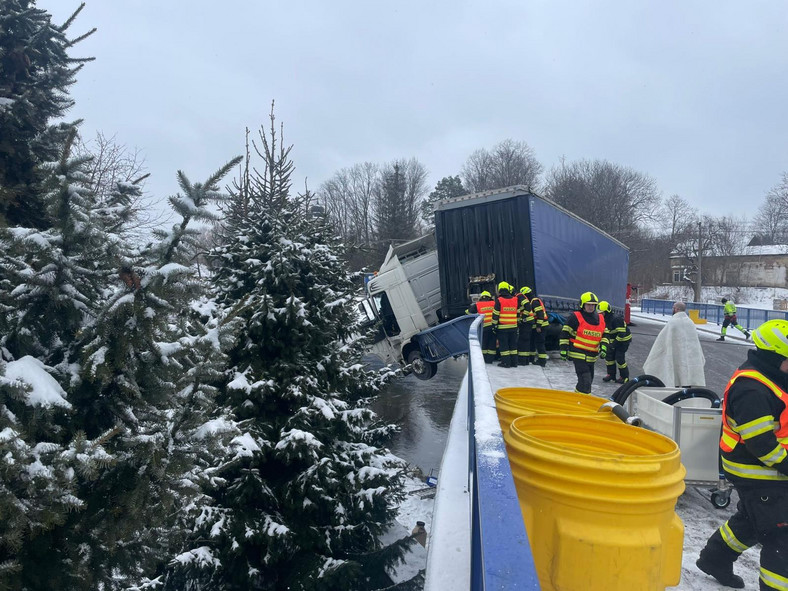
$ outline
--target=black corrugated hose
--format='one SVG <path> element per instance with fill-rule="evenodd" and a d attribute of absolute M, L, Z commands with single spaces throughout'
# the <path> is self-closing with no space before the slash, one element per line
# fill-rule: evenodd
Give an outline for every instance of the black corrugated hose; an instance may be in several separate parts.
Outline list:
<path fill-rule="evenodd" d="M 613 401 L 623 405 L 631 393 L 632 392 L 639 387 L 643 386 L 658 387 L 665 387 L 664 383 L 658 378 L 649 374 L 645 374 L 632 379 L 631 379 L 617 389 L 611 398 Z"/>

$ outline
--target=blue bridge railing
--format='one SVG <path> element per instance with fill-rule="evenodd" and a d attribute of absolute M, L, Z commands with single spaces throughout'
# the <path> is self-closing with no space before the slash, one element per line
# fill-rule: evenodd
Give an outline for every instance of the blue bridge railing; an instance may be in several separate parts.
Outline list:
<path fill-rule="evenodd" d="M 500 428 L 481 349 L 482 317 L 478 317 L 470 328 L 468 368 L 468 464 L 469 470 L 468 483 L 471 494 L 471 558 L 470 591 L 509 590 L 513 589 L 538 591 L 540 588 L 505 446 Z"/>
<path fill-rule="evenodd" d="M 765 321 L 776 319 L 788 319 L 788 311 L 767 310 L 737 306 L 737 318 L 740 324 L 749 329 L 754 329 Z M 722 324 L 724 306 L 719 304 L 713 304 L 686 302 L 687 310 L 698 310 L 699 317 L 716 324 Z M 665 315 L 671 315 L 674 300 L 645 299 L 641 301 L 641 312 Z"/>

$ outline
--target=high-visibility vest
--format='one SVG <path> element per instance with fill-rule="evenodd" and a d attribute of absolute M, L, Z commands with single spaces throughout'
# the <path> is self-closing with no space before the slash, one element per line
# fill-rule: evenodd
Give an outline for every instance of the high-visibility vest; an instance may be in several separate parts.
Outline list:
<path fill-rule="evenodd" d="M 575 337 L 570 337 L 570 341 L 571 345 L 580 350 L 593 354 L 597 354 L 599 350 L 599 346 L 604 334 L 605 326 L 604 316 L 598 314 L 599 324 L 591 324 L 586 321 L 581 312 L 577 311 L 574 314 L 578 321 L 578 326 Z"/>
<path fill-rule="evenodd" d="M 545 327 L 549 324 L 546 311 L 544 308 L 544 305 L 540 298 L 536 297 L 532 297 L 530 301 L 531 310 L 536 322 L 537 326 L 541 327 Z"/>
<path fill-rule="evenodd" d="M 518 301 L 516 297 L 512 296 L 513 297 L 498 297 L 499 309 L 498 329 L 508 329 L 517 328 L 518 323 L 517 319 L 518 313 Z"/>
<path fill-rule="evenodd" d="M 726 413 L 729 391 L 736 379 L 743 377 L 753 379 L 761 383 L 771 390 L 773 394 L 786 404 L 785 408 L 778 419 L 775 435 L 781 446 L 788 450 L 788 394 L 772 381 L 756 370 L 737 370 L 730 379 L 724 393 L 722 408 L 722 435 L 720 441 L 720 449 L 724 452 L 731 452 L 743 439 L 742 435 L 734 430 L 730 424 Z M 776 472 L 776 470 L 764 466 L 769 472 Z"/>
<path fill-rule="evenodd" d="M 476 308 L 477 312 L 484 315 L 484 322 L 483 326 L 488 327 L 492 325 L 493 319 L 493 310 L 496 303 L 492 300 L 488 300 L 482 301 L 481 300 L 476 302 Z"/>

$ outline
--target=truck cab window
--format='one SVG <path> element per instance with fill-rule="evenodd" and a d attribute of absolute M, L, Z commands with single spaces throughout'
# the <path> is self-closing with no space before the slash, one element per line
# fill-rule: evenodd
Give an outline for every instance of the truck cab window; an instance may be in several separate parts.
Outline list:
<path fill-rule="evenodd" d="M 400 329 L 387 295 L 384 293 L 380 295 L 380 300 L 379 309 L 384 331 L 389 336 L 394 336 L 400 334 Z"/>

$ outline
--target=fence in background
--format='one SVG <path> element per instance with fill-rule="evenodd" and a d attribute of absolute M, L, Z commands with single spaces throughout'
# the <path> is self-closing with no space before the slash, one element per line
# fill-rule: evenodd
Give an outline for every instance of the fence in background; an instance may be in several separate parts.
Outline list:
<path fill-rule="evenodd" d="M 767 310 L 737 306 L 737 318 L 740 324 L 749 329 L 753 329 L 768 320 L 779 319 L 788 320 L 788 311 Z M 723 315 L 724 306 L 719 304 L 710 304 L 690 302 L 686 302 L 687 310 L 699 310 L 699 318 L 704 318 L 710 323 L 723 324 Z M 674 300 L 641 299 L 641 312 L 665 315 L 672 315 L 672 308 Z"/>

